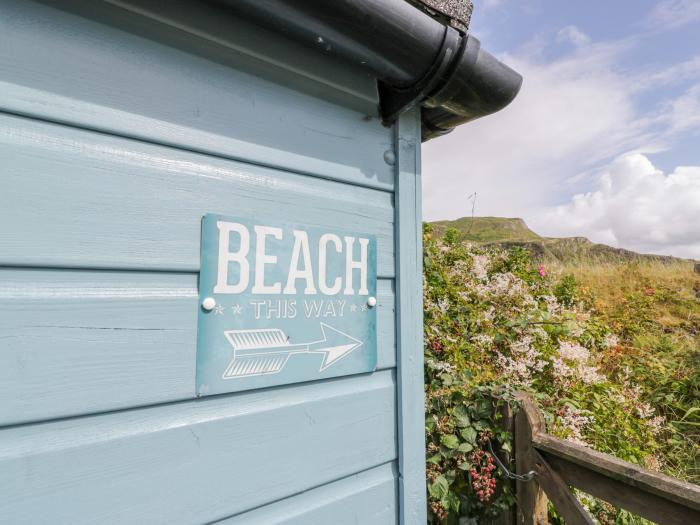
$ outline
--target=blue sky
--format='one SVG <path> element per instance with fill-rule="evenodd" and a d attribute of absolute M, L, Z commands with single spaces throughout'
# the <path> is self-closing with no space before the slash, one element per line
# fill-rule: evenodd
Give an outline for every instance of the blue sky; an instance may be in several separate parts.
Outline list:
<path fill-rule="evenodd" d="M 444 138 L 427 143 L 424 148 L 424 207 L 426 220 L 462 217 L 472 212 L 469 196 L 476 192 L 476 215 L 521 216 L 540 234 L 556 236 L 585 235 L 596 241 L 642 251 L 700 258 L 700 0 L 591 0 L 584 2 L 545 0 L 476 0 L 470 32 L 481 40 L 482 46 L 522 73 L 525 79 L 521 94 L 507 110 L 464 126 Z"/>

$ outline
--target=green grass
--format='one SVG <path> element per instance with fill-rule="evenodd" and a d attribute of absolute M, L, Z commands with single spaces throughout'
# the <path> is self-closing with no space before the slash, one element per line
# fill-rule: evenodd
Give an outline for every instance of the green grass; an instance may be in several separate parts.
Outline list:
<path fill-rule="evenodd" d="M 459 231 L 463 240 L 480 243 L 490 243 L 514 241 L 539 241 L 543 239 L 531 230 L 522 219 L 516 218 L 486 217 L 465 217 L 452 221 L 439 221 L 432 223 L 436 233 L 439 235 L 449 228 L 453 228 Z"/>
<path fill-rule="evenodd" d="M 578 292 L 590 306 L 595 315 L 621 336 L 621 344 L 606 357 L 604 365 L 608 371 L 624 371 L 631 381 L 642 386 L 647 393 L 647 399 L 669 422 L 676 432 L 668 438 L 664 455 L 666 473 L 695 482 L 700 482 L 700 275 L 694 272 L 693 264 L 688 262 L 664 263 L 656 261 L 637 261 L 623 264 L 568 264 L 554 265 L 548 269 L 554 276 L 573 275 L 578 285 Z"/>
<path fill-rule="evenodd" d="M 583 292 L 591 295 L 595 309 L 614 323 L 624 312 L 628 312 L 639 320 L 646 319 L 659 330 L 668 333 L 678 330 L 697 336 L 700 331 L 700 274 L 695 273 L 692 263 L 680 260 L 672 263 L 653 261 L 637 261 L 617 263 L 599 263 L 583 260 L 577 263 L 552 264 L 549 268 L 554 272 L 561 275 L 570 274 L 575 277 Z M 645 303 L 641 311 L 634 307 L 635 300 Z"/>

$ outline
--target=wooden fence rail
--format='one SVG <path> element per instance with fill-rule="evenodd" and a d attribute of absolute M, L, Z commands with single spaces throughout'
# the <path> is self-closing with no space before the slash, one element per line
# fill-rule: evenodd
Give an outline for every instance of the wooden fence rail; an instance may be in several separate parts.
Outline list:
<path fill-rule="evenodd" d="M 591 517 L 574 496 L 569 488 L 575 488 L 624 509 L 662 525 L 691 525 L 700 524 L 700 486 L 678 480 L 643 468 L 566 440 L 557 438 L 546 433 L 543 416 L 531 398 L 526 395 L 520 395 L 521 407 L 515 417 L 515 452 L 516 468 L 518 473 L 533 471 L 537 474 L 531 482 L 516 482 L 517 506 L 517 525 L 547 525 L 547 497 L 568 525 L 594 525 Z"/>

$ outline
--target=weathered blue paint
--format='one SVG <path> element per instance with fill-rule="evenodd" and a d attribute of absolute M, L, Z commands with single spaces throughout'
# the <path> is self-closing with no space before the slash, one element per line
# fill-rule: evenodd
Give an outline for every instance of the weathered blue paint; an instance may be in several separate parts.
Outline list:
<path fill-rule="evenodd" d="M 422 260 L 421 184 L 420 173 L 420 115 L 418 110 L 412 110 L 401 116 L 395 131 L 397 156 L 396 177 L 397 311 L 397 343 L 400 350 L 397 354 L 399 451 L 399 494 L 400 522 L 406 524 L 426 523 L 427 519 L 425 473 L 424 400 L 423 357 Z"/>
<path fill-rule="evenodd" d="M 393 188 L 392 167 L 374 160 L 391 146 L 391 134 L 381 126 L 376 114 L 376 86 L 373 79 L 360 70 L 328 59 L 280 36 L 227 16 L 224 21 L 217 9 L 207 9 L 185 1 L 170 2 L 165 16 L 159 4 L 140 0 L 119 2 L 121 7 L 84 0 L 56 0 L 46 4 L 24 0 L 3 0 L 0 21 L 0 61 L 2 65 L 0 110 L 189 150 L 383 189 Z"/>
<path fill-rule="evenodd" d="M 223 525 L 383 525 L 398 523 L 398 510 L 395 477 L 396 473 L 393 464 L 386 464 L 353 475 L 298 495 L 230 518 L 216 523 Z"/>
<path fill-rule="evenodd" d="M 373 371 L 377 363 L 376 324 L 376 241 L 374 236 L 355 231 L 339 231 L 283 221 L 281 217 L 256 214 L 251 218 L 227 217 L 209 214 L 204 217 L 202 223 L 202 257 L 199 285 L 199 309 L 197 355 L 197 396 L 232 392 Z"/>
<path fill-rule="evenodd" d="M 261 214 L 284 216 L 288 220 L 319 227 L 346 228 L 349 224 L 361 232 L 375 234 L 378 245 L 378 274 L 382 277 L 394 277 L 394 242 L 392 193 L 351 185 L 339 185 L 332 181 L 189 152 L 29 119 L 0 114 L 0 151 L 5 169 L 0 196 L 0 224 L 13 224 L 13 228 L 0 228 L 0 265 L 9 266 L 151 270 L 178 272 L 199 272 L 201 219 L 206 213 L 250 215 Z M 80 210 L 76 216 L 69 210 Z"/>
<path fill-rule="evenodd" d="M 169 404 L 3 429 L 0 439 L 0 524 L 79 524 L 172 523 L 202 524 L 242 513 L 393 461 L 396 457 L 395 384 L 390 370 L 375 374 L 212 397 Z"/>
<path fill-rule="evenodd" d="M 195 396 L 194 383 L 198 301 L 196 275 L 161 272 L 135 272 L 0 268 L 0 360 L 0 426 L 185 400 Z M 393 369 L 396 359 L 393 280 L 381 279 L 378 284 L 377 329 L 379 370 Z"/>
<path fill-rule="evenodd" d="M 391 130 L 378 123 L 375 81 L 363 72 L 240 21 L 227 19 L 203 3 L 173 2 L 166 14 L 153 12 L 153 2 L 120 0 L 119 6 L 82 0 L 0 1 L 0 225 L 0 367 L 0 523 L 179 523 L 380 524 L 425 522 L 420 291 L 418 114 L 410 113 Z M 376 239 L 376 371 L 196 398 L 197 336 L 201 286 L 201 218 L 208 213 L 243 218 L 266 217 L 318 231 L 347 232 Z M 291 344 L 320 338 L 319 327 L 290 335 Z M 388 149 L 396 153 L 393 167 L 383 160 Z"/>

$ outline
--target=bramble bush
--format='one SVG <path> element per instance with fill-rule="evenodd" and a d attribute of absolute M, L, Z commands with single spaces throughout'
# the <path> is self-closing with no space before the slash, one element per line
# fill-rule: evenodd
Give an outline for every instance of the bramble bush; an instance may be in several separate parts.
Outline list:
<path fill-rule="evenodd" d="M 692 364 L 672 365 L 662 360 L 653 365 L 660 374 L 650 379 L 633 351 L 630 337 L 638 337 L 646 321 L 642 314 L 615 326 L 632 326 L 628 334 L 616 335 L 607 316 L 599 315 L 593 308 L 593 295 L 579 286 L 573 274 L 559 278 L 542 266 L 536 267 L 525 250 L 486 249 L 460 242 L 457 234 L 448 229 L 441 239 L 435 237 L 429 224 L 424 229 L 424 312 L 427 478 L 430 523 L 459 524 L 472 517 L 486 524 L 514 502 L 514 496 L 494 462 L 491 450 L 511 451 L 511 440 L 498 421 L 503 403 L 513 404 L 515 390 L 530 392 L 545 415 L 549 432 L 644 466 L 694 480 L 692 470 L 678 468 L 682 461 L 696 456 L 698 443 L 683 436 L 682 429 L 672 423 L 697 400 L 697 378 L 687 373 Z M 581 501 L 601 523 L 642 523 L 639 519 L 584 495 Z M 643 296 L 634 308 L 644 309 Z"/>

